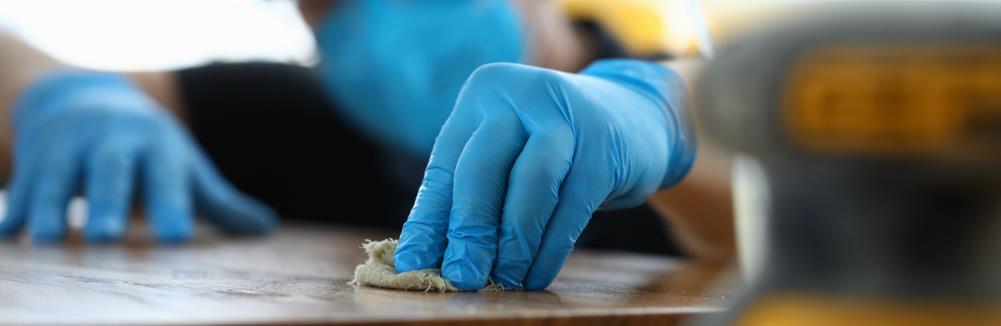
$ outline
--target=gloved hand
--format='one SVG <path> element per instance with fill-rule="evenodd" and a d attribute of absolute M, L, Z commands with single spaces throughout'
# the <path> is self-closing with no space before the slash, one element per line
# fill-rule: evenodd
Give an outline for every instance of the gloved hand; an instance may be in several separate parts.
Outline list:
<path fill-rule="evenodd" d="M 0 225 L 0 238 L 13 236 L 27 224 L 27 234 L 35 241 L 53 241 L 61 239 L 66 232 L 66 210 L 68 202 L 75 193 L 82 190 L 88 200 L 87 221 L 82 234 L 90 241 L 114 241 L 124 235 L 134 193 L 141 194 L 146 215 L 156 239 L 162 242 L 181 242 L 189 239 L 193 232 L 192 211 L 196 209 L 224 231 L 240 234 L 261 234 L 276 226 L 275 214 L 268 207 L 240 193 L 224 180 L 178 122 L 124 77 L 112 74 L 76 71 L 62 71 L 48 74 L 27 87 L 18 100 L 13 110 L 14 146 L 14 170 L 8 190 L 8 210 Z"/>
<path fill-rule="evenodd" d="M 686 174 L 694 160 L 695 136 L 685 105 L 686 91 L 679 77 L 667 68 L 639 61 L 617 60 L 597 62 L 578 75 L 513 64 L 492 64 L 479 68 L 467 81 L 453 111 L 439 135 L 414 206 L 402 232 L 394 260 L 399 271 L 441 267 L 443 276 L 462 290 L 482 289 L 489 277 L 510 288 L 544 289 L 554 280 L 593 213 L 598 207 L 612 209 L 642 204 L 656 189 L 671 186 Z"/>
<path fill-rule="evenodd" d="M 452 108 L 462 84 L 477 67 L 492 62 L 519 62 L 525 53 L 525 38 L 514 8 L 509 0 L 434 0 L 412 1 L 384 0 L 342 0 L 336 4 L 316 33 L 321 59 L 318 70 L 341 115 L 367 135 L 387 146 L 421 158 L 426 158 L 440 129 Z"/>

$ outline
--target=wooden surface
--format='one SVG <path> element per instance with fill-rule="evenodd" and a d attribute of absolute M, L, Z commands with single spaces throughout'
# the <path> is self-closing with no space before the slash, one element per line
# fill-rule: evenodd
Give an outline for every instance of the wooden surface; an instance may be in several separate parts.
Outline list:
<path fill-rule="evenodd" d="M 718 311 L 731 292 L 707 289 L 719 269 L 652 256 L 577 251 L 549 291 L 480 294 L 404 292 L 371 288 L 353 288 L 347 284 L 355 266 L 365 259 L 359 246 L 363 239 L 380 239 L 393 235 L 387 231 L 287 225 L 279 233 L 263 239 L 223 239 L 202 233 L 192 245 L 177 247 L 155 247 L 140 239 L 120 246 L 85 246 L 76 241 L 56 246 L 34 246 L 22 243 L 0 243 L 0 324 L 247 324 L 270 323 L 326 324 L 390 324 L 445 325 L 476 321 L 481 325 L 610 325 L 669 325 L 686 316 Z"/>

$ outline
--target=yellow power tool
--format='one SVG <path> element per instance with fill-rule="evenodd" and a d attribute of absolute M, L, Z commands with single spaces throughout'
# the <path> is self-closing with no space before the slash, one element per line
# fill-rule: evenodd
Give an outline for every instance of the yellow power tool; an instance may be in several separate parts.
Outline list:
<path fill-rule="evenodd" d="M 717 56 L 707 65 L 697 89 L 701 121 L 713 139 L 757 161 L 764 172 L 769 197 L 765 267 L 732 311 L 716 323 L 735 325 L 1001 325 L 1001 127 L 1001 4 L 951 1 L 813 5 L 789 12 L 785 20 L 737 38 L 717 51 Z"/>

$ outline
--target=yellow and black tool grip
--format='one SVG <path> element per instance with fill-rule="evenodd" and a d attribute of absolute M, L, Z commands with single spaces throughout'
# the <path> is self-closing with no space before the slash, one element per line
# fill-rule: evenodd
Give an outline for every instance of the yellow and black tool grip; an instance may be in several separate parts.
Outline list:
<path fill-rule="evenodd" d="M 704 73 L 699 88 L 699 106 L 703 122 L 714 137 L 738 150 L 757 154 L 802 157 L 928 160 L 1001 165 L 1001 21 L 992 13 L 1001 12 L 1001 5 L 984 3 L 956 6 L 945 3 L 928 3 L 903 7 L 885 5 L 823 6 L 747 36 L 719 51 Z"/>

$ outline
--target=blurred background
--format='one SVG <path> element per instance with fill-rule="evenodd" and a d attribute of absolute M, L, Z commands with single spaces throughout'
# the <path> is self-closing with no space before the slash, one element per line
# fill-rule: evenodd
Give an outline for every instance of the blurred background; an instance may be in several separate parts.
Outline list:
<path fill-rule="evenodd" d="M 949 157 L 948 164 L 934 165 L 920 157 L 868 156 L 870 147 L 848 147 L 853 152 L 782 145 L 798 144 L 796 136 L 838 144 L 857 135 L 862 146 L 885 141 L 893 146 L 938 126 L 956 127 L 955 134 L 991 136 L 994 147 L 999 123 L 949 125 L 938 113 L 999 118 L 997 14 L 958 4 L 1001 3 L 1001 0 L 553 0 L 568 16 L 601 25 L 599 32 L 574 24 L 572 34 L 542 33 L 552 26 L 531 25 L 539 35 L 538 48 L 568 49 L 558 42 L 588 34 L 578 58 L 547 54 L 526 61 L 539 66 L 576 71 L 603 51 L 629 54 L 629 58 L 713 60 L 694 90 L 702 94 L 697 102 L 707 131 L 739 155 L 734 175 L 735 210 L 717 200 L 703 206 L 720 207 L 726 222 L 735 221 L 729 214 L 735 211 L 739 264 L 751 280 L 760 281 L 745 298 L 776 298 L 763 306 L 784 313 L 784 308 L 812 309 L 801 305 L 803 298 L 917 298 L 921 294 L 948 311 L 957 306 L 1000 321 L 993 306 L 984 315 L 943 299 L 987 292 L 988 299 L 1000 293 L 997 226 L 998 194 L 1001 193 L 996 160 L 982 166 Z M 163 84 L 178 88 L 159 93 L 164 106 L 189 119 L 192 135 L 236 187 L 272 206 L 285 217 L 397 228 L 412 205 L 429 147 L 407 153 L 409 143 L 430 131 L 431 141 L 453 106 L 460 84 L 479 63 L 466 70 L 454 58 L 475 57 L 476 53 L 461 53 L 441 60 L 402 60 L 423 55 L 440 59 L 435 52 L 423 53 L 443 31 L 462 31 L 451 25 L 418 38 L 392 35 L 386 61 L 359 45 L 378 37 L 322 37 L 324 65 L 309 27 L 297 9 L 297 0 L 0 0 L 0 30 L 8 30 L 63 63 L 100 70 L 161 73 L 138 76 L 153 97 Z M 682 255 L 680 237 L 671 238 L 656 206 L 615 213 L 648 219 L 594 218 L 580 243 L 585 248 Z M 744 47 L 726 47 L 732 37 L 782 15 L 798 23 L 829 15 L 843 19 L 836 26 L 782 25 L 818 28 L 782 28 L 741 40 Z M 799 7 L 821 3 L 890 4 L 860 23 L 858 9 L 800 17 Z M 70 224 L 79 229 L 87 210 L 84 200 L 70 204 Z M 777 130 L 801 127 L 807 137 L 792 132 L 789 139 L 768 138 Z M 818 315 L 838 313 L 836 300 L 821 301 Z M 729 180 L 729 158 L 708 173 Z M 815 121 L 784 119 L 817 107 Z M 955 35 L 986 35 L 990 48 Z M 935 2 L 942 6 L 906 10 L 904 4 Z M 413 69 L 436 78 L 400 79 Z M 386 23 L 416 16 L 411 7 Z M 371 30 L 380 32 L 417 31 L 406 26 Z M 905 134 L 907 121 L 929 121 Z M 444 109 L 382 112 L 405 107 Z M 737 309 L 758 309 L 752 301 L 741 302 Z M 720 234 L 734 235 L 731 229 L 714 225 Z M 614 47 L 599 41 L 614 35 Z M 922 320 L 919 313 L 897 320 Z M 819 56 L 801 49 L 824 49 Z M 374 73 L 364 68 L 394 68 Z M 76 140 L 75 134 L 65 138 L 66 144 Z M 422 0 L 400 0 L 400 3 L 420 3 Z M 492 36 L 485 43 L 502 43 Z"/>
<path fill-rule="evenodd" d="M 148 1 L 106 0 L 75 1 L 69 0 L 44 0 L 34 1 L 0 0 L 0 27 L 14 31 L 32 44 L 60 60 L 77 65 L 107 70 L 159 70 L 198 65 L 213 61 L 245 61 L 250 60 L 307 63 L 312 61 L 315 48 L 313 39 L 295 7 L 295 1 L 216 0 L 212 1 L 184 0 L 152 0 Z"/>
<path fill-rule="evenodd" d="M 14 31 L 32 44 L 65 62 L 92 68 L 114 70 L 160 70 L 194 66 L 216 61 L 227 62 L 252 60 L 309 64 L 315 62 L 315 45 L 307 27 L 297 11 L 294 0 L 149 0 L 145 1 L 111 0 L 74 1 L 70 0 L 0 0 L 0 27 Z M 767 17 L 778 10 L 806 3 L 833 2 L 850 2 L 846 0 L 623 0 L 627 2 L 659 2 L 675 21 L 666 33 L 666 44 L 691 50 L 706 42 L 698 25 L 705 24 L 714 39 L 723 40 L 729 32 Z M 693 14 L 700 11 L 704 19 L 692 21 Z M 984 2 L 998 2 L 998 0 L 977 0 Z M 902 0 L 878 0 L 888 2 Z"/>

